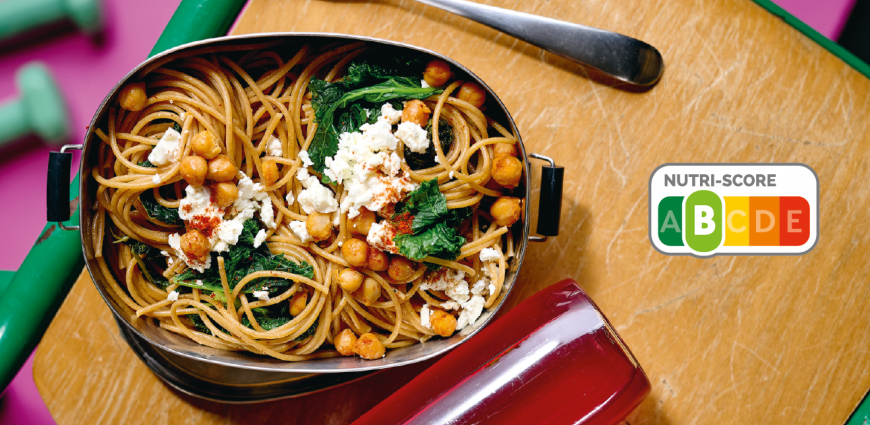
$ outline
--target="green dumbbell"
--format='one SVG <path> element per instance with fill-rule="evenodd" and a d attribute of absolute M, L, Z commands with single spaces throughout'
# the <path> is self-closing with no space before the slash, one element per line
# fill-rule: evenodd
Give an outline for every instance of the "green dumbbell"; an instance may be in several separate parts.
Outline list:
<path fill-rule="evenodd" d="M 100 0 L 2 0 L 0 4 L 0 40 L 4 40 L 18 34 L 47 24 L 66 19 L 72 22 L 83 32 L 87 34 L 93 34 L 102 28 L 103 23 Z"/>
<path fill-rule="evenodd" d="M 21 97 L 0 106 L 0 145 L 32 133 L 47 142 L 58 144 L 67 140 L 71 131 L 69 116 L 65 103 L 57 86 L 48 69 L 42 63 L 32 62 L 21 67 L 16 74 L 16 83 Z"/>

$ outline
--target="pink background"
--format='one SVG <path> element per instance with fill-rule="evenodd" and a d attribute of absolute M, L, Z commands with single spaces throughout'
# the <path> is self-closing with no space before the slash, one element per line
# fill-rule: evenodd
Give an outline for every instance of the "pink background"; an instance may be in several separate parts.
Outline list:
<path fill-rule="evenodd" d="M 53 38 L 43 39 L 14 49 L 4 46 L 0 52 L 0 103 L 17 96 L 13 74 L 22 65 L 35 59 L 47 64 L 60 86 L 69 108 L 73 125 L 73 135 L 69 143 L 79 143 L 83 140 L 86 127 L 106 94 L 127 72 L 145 59 L 181 0 L 103 0 L 107 28 L 101 39 L 92 40 L 69 29 Z M 0 209 L 0 234 L 5 235 L 0 246 L 0 270 L 17 270 L 45 224 L 45 192 L 48 151 L 59 149 L 46 146 L 36 139 L 29 138 L 0 149 L 0 199 L 4 200 Z M 0 425 L 46 425 L 54 422 L 36 390 L 32 376 L 32 355 L 0 400 Z M 79 163 L 76 155 L 74 169 Z"/>
<path fill-rule="evenodd" d="M 103 37 L 90 39 L 69 29 L 52 36 L 43 36 L 13 47 L 2 46 L 0 52 L 0 104 L 17 96 L 13 74 L 23 64 L 35 60 L 45 62 L 55 75 L 69 108 L 73 125 L 73 135 L 68 143 L 79 143 L 84 139 L 85 129 L 105 95 L 128 71 L 145 59 L 177 6 L 181 0 L 103 0 L 107 26 Z M 46 146 L 34 138 L 28 138 L 0 149 L 0 199 L 5 200 L 0 211 L 0 234 L 4 235 L 4 243 L 0 245 L 0 270 L 17 270 L 45 224 L 45 188 L 48 151 L 60 148 Z M 54 423 L 32 381 L 32 355 L 0 400 L 0 424 L 43 425 Z M 855 0 L 780 0 L 776 3 L 827 37 L 835 40 L 840 34 Z M 73 167 L 74 175 L 78 162 L 77 155 Z"/>

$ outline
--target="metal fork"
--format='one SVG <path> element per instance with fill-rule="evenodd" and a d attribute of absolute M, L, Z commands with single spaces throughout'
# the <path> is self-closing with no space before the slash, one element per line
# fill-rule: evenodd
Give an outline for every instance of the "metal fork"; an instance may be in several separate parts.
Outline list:
<path fill-rule="evenodd" d="M 591 27 L 539 16 L 475 3 L 463 0 L 414 0 L 421 3 L 438 8 L 483 24 L 572 61 L 588 66 L 622 81 L 639 86 L 648 86 L 659 80 L 664 68 L 664 62 L 658 50 L 645 42 L 620 34 Z"/>

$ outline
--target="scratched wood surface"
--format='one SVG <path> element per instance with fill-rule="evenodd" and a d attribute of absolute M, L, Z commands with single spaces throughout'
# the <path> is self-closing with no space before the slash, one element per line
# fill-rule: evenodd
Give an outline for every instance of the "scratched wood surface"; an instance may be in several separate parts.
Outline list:
<path fill-rule="evenodd" d="M 319 31 L 360 34 L 416 44 L 454 57 L 488 82 L 512 112 L 529 150 L 550 156 L 566 167 L 562 235 L 545 244 L 532 244 L 508 307 L 566 276 L 575 278 L 600 305 L 645 368 L 652 382 L 652 393 L 629 419 L 630 424 L 673 424 L 843 423 L 870 384 L 870 319 L 862 300 L 868 296 L 868 214 L 870 81 L 749 0 L 620 0 L 550 1 L 483 0 L 489 4 L 618 31 L 644 40 L 660 49 L 668 66 L 661 83 L 646 93 L 633 93 L 604 84 L 573 64 L 482 26 L 406 0 L 350 1 L 254 0 L 240 22 L 235 33 L 271 31 Z M 116 327 L 86 276 L 75 287 L 42 342 L 33 368 L 37 385 L 59 423 L 252 423 L 271 420 L 293 423 L 347 423 L 409 378 L 403 371 L 301 399 L 254 406 L 227 406 L 181 397 L 162 386 L 119 339 Z M 816 169 L 821 183 L 820 241 L 814 251 L 801 257 L 718 257 L 706 260 L 665 256 L 653 250 L 647 236 L 647 181 L 655 167 L 665 162 L 803 162 Z"/>

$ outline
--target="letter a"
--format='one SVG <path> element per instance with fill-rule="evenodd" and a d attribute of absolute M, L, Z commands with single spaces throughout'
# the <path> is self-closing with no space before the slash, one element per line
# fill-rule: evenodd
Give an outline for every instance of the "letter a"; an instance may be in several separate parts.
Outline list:
<path fill-rule="evenodd" d="M 660 234 L 664 232 L 668 229 L 674 229 L 677 233 L 681 233 L 681 231 L 673 210 L 669 210 L 667 214 L 663 224 L 660 230 Z"/>

